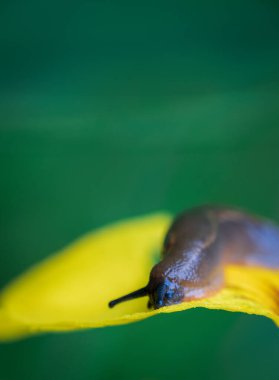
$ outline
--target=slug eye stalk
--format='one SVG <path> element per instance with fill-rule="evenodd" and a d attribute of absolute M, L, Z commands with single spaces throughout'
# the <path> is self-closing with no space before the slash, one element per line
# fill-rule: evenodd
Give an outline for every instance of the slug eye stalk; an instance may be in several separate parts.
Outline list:
<path fill-rule="evenodd" d="M 140 289 L 123 296 L 114 300 L 110 301 L 109 304 L 108 304 L 110 308 L 112 308 L 116 305 L 123 302 L 138 298 L 148 295 L 148 290 L 147 286 Z"/>

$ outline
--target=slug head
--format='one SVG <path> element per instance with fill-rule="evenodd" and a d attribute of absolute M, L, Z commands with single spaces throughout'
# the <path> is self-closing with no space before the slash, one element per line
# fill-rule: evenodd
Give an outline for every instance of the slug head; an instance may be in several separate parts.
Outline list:
<path fill-rule="evenodd" d="M 149 298 L 148 307 L 158 309 L 165 306 L 169 306 L 174 304 L 179 303 L 183 300 L 184 296 L 184 291 L 183 287 L 179 285 L 175 279 L 170 279 L 166 277 L 159 280 L 154 280 L 149 282 Z"/>
<path fill-rule="evenodd" d="M 182 301 L 184 297 L 184 289 L 178 279 L 176 273 L 167 272 L 166 268 L 170 269 L 168 265 L 163 261 L 154 266 L 150 273 L 150 277 L 148 285 L 148 290 L 149 300 L 148 307 L 156 309 L 178 303 Z"/>
<path fill-rule="evenodd" d="M 149 296 L 148 308 L 158 309 L 162 307 L 167 306 L 178 303 L 182 301 L 184 297 L 184 289 L 175 279 L 171 279 L 157 274 L 156 270 L 152 270 L 149 282 L 147 286 L 110 302 L 108 307 L 113 307 L 117 304 L 126 301 L 145 296 Z M 155 266 L 153 269 L 157 268 Z"/>

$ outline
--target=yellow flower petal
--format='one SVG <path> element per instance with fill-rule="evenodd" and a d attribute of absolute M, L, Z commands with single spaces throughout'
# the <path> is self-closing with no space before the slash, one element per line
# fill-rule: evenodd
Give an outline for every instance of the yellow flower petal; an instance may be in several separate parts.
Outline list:
<path fill-rule="evenodd" d="M 158 254 L 163 237 L 170 222 L 170 215 L 160 214 L 130 220 L 107 227 L 86 236 L 24 274 L 5 289 L 0 296 L 0 339 L 7 339 L 10 326 L 16 322 L 27 330 L 38 331 L 48 331 L 73 329 L 83 327 L 93 327 L 123 323 L 129 320 L 129 316 L 146 309 L 147 300 L 143 299 L 121 305 L 114 309 L 108 309 L 108 302 L 112 299 L 131 290 L 143 286 L 147 283 L 150 270 L 154 263 L 154 255 Z"/>
<path fill-rule="evenodd" d="M 226 287 L 217 294 L 209 298 L 180 304 L 153 311 L 147 310 L 147 297 L 120 304 L 113 309 L 108 309 L 108 301 L 146 285 L 156 255 L 159 251 L 165 233 L 170 222 L 170 217 L 165 214 L 157 214 L 114 224 L 86 236 L 59 253 L 24 274 L 3 290 L 0 300 L 0 340 L 7 340 L 38 332 L 70 330 L 128 323 L 143 319 L 159 313 L 174 312 L 196 307 L 205 307 L 211 309 L 222 309 L 230 311 L 237 311 L 267 316 L 279 326 L 279 306 L 278 302 L 279 286 L 279 271 L 257 268 L 231 266 L 226 269 Z"/>
<path fill-rule="evenodd" d="M 28 335 L 28 330 L 22 325 L 16 321 L 14 321 L 7 315 L 3 309 L 1 310 L 0 308 L 0 340 L 4 341 L 7 340 L 17 339 L 26 335 Z"/>

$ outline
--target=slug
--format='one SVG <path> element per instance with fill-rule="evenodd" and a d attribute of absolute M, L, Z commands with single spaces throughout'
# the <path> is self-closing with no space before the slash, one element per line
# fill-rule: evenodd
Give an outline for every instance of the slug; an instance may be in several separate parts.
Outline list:
<path fill-rule="evenodd" d="M 230 264 L 245 266 L 256 266 L 279 269 L 279 227 L 268 220 L 251 215 L 238 209 L 215 206 L 203 206 L 192 209 L 181 214 L 174 220 L 167 233 L 163 244 L 162 255 L 162 260 L 152 268 L 148 284 L 144 287 L 110 302 L 108 307 L 113 307 L 118 303 L 140 297 L 149 296 L 148 307 L 156 309 L 185 301 L 208 297 L 224 287 L 224 268 Z"/>

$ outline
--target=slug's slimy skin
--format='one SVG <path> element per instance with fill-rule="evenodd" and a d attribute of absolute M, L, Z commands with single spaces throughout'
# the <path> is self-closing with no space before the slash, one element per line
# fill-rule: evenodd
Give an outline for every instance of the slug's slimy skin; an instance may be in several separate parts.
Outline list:
<path fill-rule="evenodd" d="M 110 302 L 108 306 L 112 307 L 121 302 L 148 295 L 149 299 L 148 306 L 157 309 L 161 307 L 195 299 L 208 297 L 223 287 L 224 283 L 224 267 L 230 263 L 245 266 L 257 266 L 279 269 L 279 227 L 267 220 L 258 218 L 236 209 L 213 206 L 203 206 L 187 211 L 176 218 L 170 227 L 163 244 L 162 259 L 151 271 L 147 286 L 132 293 Z"/>

